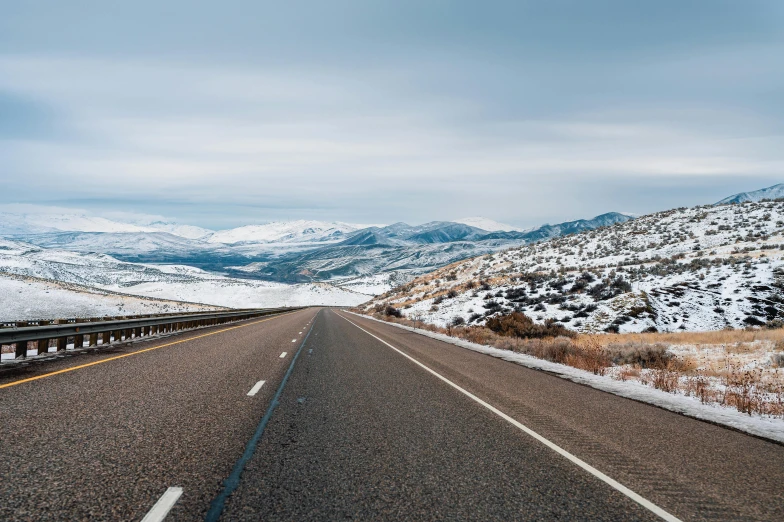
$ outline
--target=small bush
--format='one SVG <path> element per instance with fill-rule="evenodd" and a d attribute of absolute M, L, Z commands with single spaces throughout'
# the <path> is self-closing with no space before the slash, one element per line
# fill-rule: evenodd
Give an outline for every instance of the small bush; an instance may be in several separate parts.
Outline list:
<path fill-rule="evenodd" d="M 390 305 L 388 305 L 385 310 L 385 315 L 391 317 L 402 318 L 403 316 L 402 312 L 398 309 Z"/>
<path fill-rule="evenodd" d="M 547 320 L 544 325 L 537 324 L 531 318 L 520 312 L 512 312 L 511 314 L 495 317 L 488 319 L 486 326 L 491 330 L 503 336 L 522 338 L 567 337 L 573 337 L 575 334 L 565 328 L 561 325 L 556 325 L 553 320 Z"/>
<path fill-rule="evenodd" d="M 660 343 L 653 344 L 628 342 L 622 344 L 616 343 L 608 345 L 606 349 L 615 365 L 637 365 L 642 368 L 666 368 L 672 358 L 671 354 L 667 350 L 667 345 Z"/>

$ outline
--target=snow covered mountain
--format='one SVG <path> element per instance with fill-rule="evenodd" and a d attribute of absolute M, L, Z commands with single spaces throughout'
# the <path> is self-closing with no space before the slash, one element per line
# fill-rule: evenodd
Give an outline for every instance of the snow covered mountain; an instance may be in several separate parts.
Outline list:
<path fill-rule="evenodd" d="M 453 220 L 453 222 L 463 224 L 490 232 L 500 231 L 513 232 L 524 232 L 526 230 L 486 218 L 480 217 L 469 217 Z"/>
<path fill-rule="evenodd" d="M 441 325 L 455 321 L 481 325 L 488 317 L 517 310 L 540 322 L 551 319 L 577 331 L 705 330 L 781 323 L 784 319 L 784 201 L 677 209 L 656 213 L 612 226 L 561 237 L 459 262 L 418 278 L 366 304 L 367 309 L 390 305 L 400 308 L 406 316 Z"/>
<path fill-rule="evenodd" d="M 330 223 L 326 222 L 303 220 L 284 222 L 275 222 L 259 225 L 249 225 L 237 228 L 215 232 L 207 238 L 207 242 L 233 245 L 243 243 L 318 243 L 337 242 L 344 239 L 349 233 L 360 230 L 361 226 L 337 222 Z"/>
<path fill-rule="evenodd" d="M 754 191 L 740 193 L 726 198 L 716 203 L 716 205 L 750 202 L 758 202 L 764 200 L 771 200 L 784 198 L 784 184 L 778 184 L 770 187 Z"/>

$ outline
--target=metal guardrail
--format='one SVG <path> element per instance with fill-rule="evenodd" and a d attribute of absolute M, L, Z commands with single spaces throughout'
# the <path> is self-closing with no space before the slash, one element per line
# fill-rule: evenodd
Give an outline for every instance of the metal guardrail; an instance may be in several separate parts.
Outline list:
<path fill-rule="evenodd" d="M 46 354 L 51 347 L 55 346 L 58 352 L 64 352 L 71 338 L 75 348 L 88 347 L 106 346 L 114 342 L 123 341 L 183 330 L 216 325 L 300 309 L 297 308 L 235 310 L 228 312 L 203 312 L 180 314 L 168 314 L 155 316 L 129 317 L 122 319 L 28 326 L 0 328 L 0 345 L 14 345 L 15 360 L 26 359 L 28 349 L 37 349 L 40 355 Z M 29 346 L 32 341 L 35 345 Z"/>
<path fill-rule="evenodd" d="M 54 324 L 67 324 L 104 321 L 146 318 L 169 317 L 184 315 L 198 315 L 213 314 L 223 312 L 255 311 L 259 309 L 224 309 L 205 310 L 204 311 L 182 312 L 170 312 L 164 313 L 110 316 L 81 317 L 75 318 L 61 318 L 45 320 L 4 321 L 0 322 L 0 331 L 4 328 L 18 328 L 32 326 L 42 326 Z"/>

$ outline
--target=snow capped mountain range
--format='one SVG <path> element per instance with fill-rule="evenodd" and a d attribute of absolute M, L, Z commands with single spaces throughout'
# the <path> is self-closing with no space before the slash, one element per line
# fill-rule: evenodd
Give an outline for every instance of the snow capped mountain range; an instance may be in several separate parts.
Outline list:
<path fill-rule="evenodd" d="M 7 212 L 0 215 L 0 236 L 47 248 L 78 252 L 107 254 L 125 262 L 189 265 L 210 271 L 242 277 L 293 283 L 364 277 L 391 271 L 405 273 L 405 279 L 465 258 L 577 231 L 629 219 L 621 214 L 608 214 L 593 219 L 540 227 L 524 231 L 484 218 L 468 218 L 463 220 L 486 228 L 456 222 L 438 221 L 413 226 L 402 222 L 391 225 L 366 225 L 308 220 L 249 225 L 227 230 L 216 231 L 154 219 L 135 219 L 130 223 L 92 216 L 84 212 L 64 212 L 59 213 Z M 359 282 L 360 286 L 378 288 L 377 282 Z M 400 277 L 381 278 L 387 281 L 401 281 Z"/>
<path fill-rule="evenodd" d="M 784 198 L 784 184 L 778 184 L 767 188 L 749 192 L 745 192 L 734 195 L 720 201 L 715 205 L 749 202 L 758 202 L 764 200 L 772 200 Z"/>

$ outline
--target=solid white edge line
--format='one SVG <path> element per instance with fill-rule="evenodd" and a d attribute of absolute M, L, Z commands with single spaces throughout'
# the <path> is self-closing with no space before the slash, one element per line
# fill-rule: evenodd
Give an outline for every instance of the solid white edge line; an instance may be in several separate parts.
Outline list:
<path fill-rule="evenodd" d="M 287 352 L 282 352 L 280 356 L 280 358 L 285 358 L 287 354 Z"/>
<path fill-rule="evenodd" d="M 182 494 L 184 490 L 180 487 L 169 487 L 152 508 L 144 517 L 141 522 L 159 522 L 163 521 Z"/>
<path fill-rule="evenodd" d="M 265 383 L 267 381 L 261 380 L 256 383 L 247 394 L 247 396 L 255 396 L 261 388 Z"/>
<path fill-rule="evenodd" d="M 342 315 L 338 314 L 342 318 L 367 334 L 394 350 L 433 375 L 500 417 L 562 456 L 569 460 L 586 471 L 666 521 L 671 522 L 682 522 L 678 518 L 611 478 L 554 443 L 545 438 L 508 415 L 499 410 L 410 356 L 382 339 L 371 333 Z"/>

